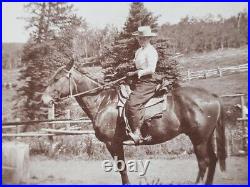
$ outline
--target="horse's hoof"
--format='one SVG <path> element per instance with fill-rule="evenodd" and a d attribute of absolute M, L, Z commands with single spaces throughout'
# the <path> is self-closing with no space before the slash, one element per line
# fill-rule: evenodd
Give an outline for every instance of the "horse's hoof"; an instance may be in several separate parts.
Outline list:
<path fill-rule="evenodd" d="M 202 185 L 206 184 L 202 181 L 198 181 L 200 182 L 197 182 L 194 184 L 198 185 Z"/>

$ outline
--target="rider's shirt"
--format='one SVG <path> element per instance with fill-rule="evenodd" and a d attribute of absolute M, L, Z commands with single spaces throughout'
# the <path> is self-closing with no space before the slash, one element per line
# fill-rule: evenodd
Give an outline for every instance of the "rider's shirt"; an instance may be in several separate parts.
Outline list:
<path fill-rule="evenodd" d="M 143 48 L 143 47 L 140 48 L 136 51 L 134 60 L 136 67 L 137 70 L 139 70 L 138 72 L 138 76 L 139 78 L 144 75 L 146 75 L 153 74 L 155 71 L 158 59 L 158 54 L 155 48 L 150 44 L 148 44 L 148 45 Z"/>

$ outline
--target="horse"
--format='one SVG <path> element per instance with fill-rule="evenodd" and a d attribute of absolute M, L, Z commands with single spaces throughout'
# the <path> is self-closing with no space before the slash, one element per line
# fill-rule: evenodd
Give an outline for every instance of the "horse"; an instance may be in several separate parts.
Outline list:
<path fill-rule="evenodd" d="M 167 109 L 163 112 L 162 117 L 152 119 L 141 127 L 142 136 L 151 135 L 151 140 L 146 142 L 144 145 L 152 145 L 162 143 L 171 139 L 183 133 L 187 135 L 190 139 L 198 162 L 199 171 L 195 182 L 198 183 L 212 184 L 214 176 L 217 161 L 219 161 L 221 171 L 226 171 L 226 159 L 227 155 L 226 150 L 225 127 L 223 120 L 223 107 L 220 98 L 216 95 L 210 93 L 204 89 L 192 87 L 179 87 L 172 90 L 170 96 L 167 96 Z M 117 102 L 118 100 L 118 90 L 115 88 L 101 88 L 99 83 L 94 80 L 86 71 L 82 72 L 72 62 L 59 68 L 51 79 L 42 96 L 42 101 L 47 105 L 54 102 L 58 102 L 63 98 L 73 96 L 83 110 L 91 120 L 97 139 L 105 143 L 108 150 L 112 156 L 117 158 L 125 163 L 124 150 L 124 141 L 131 140 L 126 131 L 124 120 L 118 116 Z M 119 171 L 121 176 L 122 184 L 130 184 L 125 165 L 124 169 Z M 122 168 L 119 161 L 116 167 Z M 215 142 L 217 146 L 217 151 L 215 151 Z"/>

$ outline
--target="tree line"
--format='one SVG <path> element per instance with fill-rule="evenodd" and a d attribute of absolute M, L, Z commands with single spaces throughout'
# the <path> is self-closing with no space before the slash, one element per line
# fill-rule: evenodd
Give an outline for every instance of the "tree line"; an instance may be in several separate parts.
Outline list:
<path fill-rule="evenodd" d="M 159 32 L 161 37 L 166 38 L 170 40 L 173 46 L 174 50 L 185 54 L 195 52 L 205 52 L 213 50 L 228 48 L 237 48 L 242 46 L 248 44 L 248 16 L 246 11 L 243 11 L 238 13 L 238 14 L 227 19 L 224 18 L 220 15 L 215 16 L 211 14 L 208 15 L 204 18 L 200 19 L 193 17 L 188 17 L 182 18 L 178 24 L 173 25 L 166 23 L 161 26 Z"/>
<path fill-rule="evenodd" d="M 204 18 L 196 18 L 187 16 L 183 18 L 176 24 L 165 23 L 157 28 L 159 36 L 160 37 L 168 40 L 174 52 L 186 54 L 194 52 L 207 52 L 213 50 L 228 48 L 237 48 L 242 46 L 248 44 L 248 14 L 245 10 L 226 19 L 219 15 L 216 16 L 211 14 L 208 15 Z M 82 62 L 84 63 L 88 57 L 96 57 L 101 55 L 106 45 L 114 40 L 114 38 L 118 36 L 118 29 L 114 26 L 108 25 L 103 29 L 88 28 L 86 20 L 84 20 L 85 22 L 75 33 L 74 51 Z M 23 66 L 20 62 L 23 48 L 23 44 L 6 44 L 2 43 L 2 69 L 8 69 L 17 68 Z M 51 34 L 55 28 L 46 31 L 46 28 L 45 28 L 36 33 L 32 31 L 34 35 L 49 35 L 47 36 L 39 36 L 40 38 L 44 37 L 48 39 L 50 34 L 51 39 L 54 37 L 55 33 Z M 39 10 L 44 6 L 37 4 L 39 5 L 26 4 L 25 9 L 29 10 L 36 9 L 36 14 L 39 14 Z M 60 17 L 52 18 L 54 19 L 49 18 L 53 13 L 54 15 L 53 8 L 48 7 L 47 14 L 47 22 L 55 22 L 55 19 L 60 19 Z M 29 22 L 33 22 L 33 24 L 28 25 L 26 29 L 34 29 L 39 19 L 34 17 L 27 20 Z M 56 23 L 58 25 L 57 32 L 64 27 L 67 21 L 64 20 L 64 22 Z M 63 6 L 57 3 L 53 3 L 49 5 L 53 7 Z M 127 29 L 127 33 L 132 28 L 130 24 L 123 28 Z M 47 27 L 44 19 L 44 28 Z M 46 3 L 43 8 L 46 9 Z M 68 8 L 74 8 L 69 6 Z"/>

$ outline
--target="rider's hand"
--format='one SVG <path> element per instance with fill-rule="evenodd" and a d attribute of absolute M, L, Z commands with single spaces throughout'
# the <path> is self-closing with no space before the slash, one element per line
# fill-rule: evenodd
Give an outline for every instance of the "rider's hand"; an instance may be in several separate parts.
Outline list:
<path fill-rule="evenodd" d="M 133 71 L 135 72 L 128 72 L 127 75 L 128 77 L 132 77 L 133 76 L 138 75 L 137 71 Z"/>

